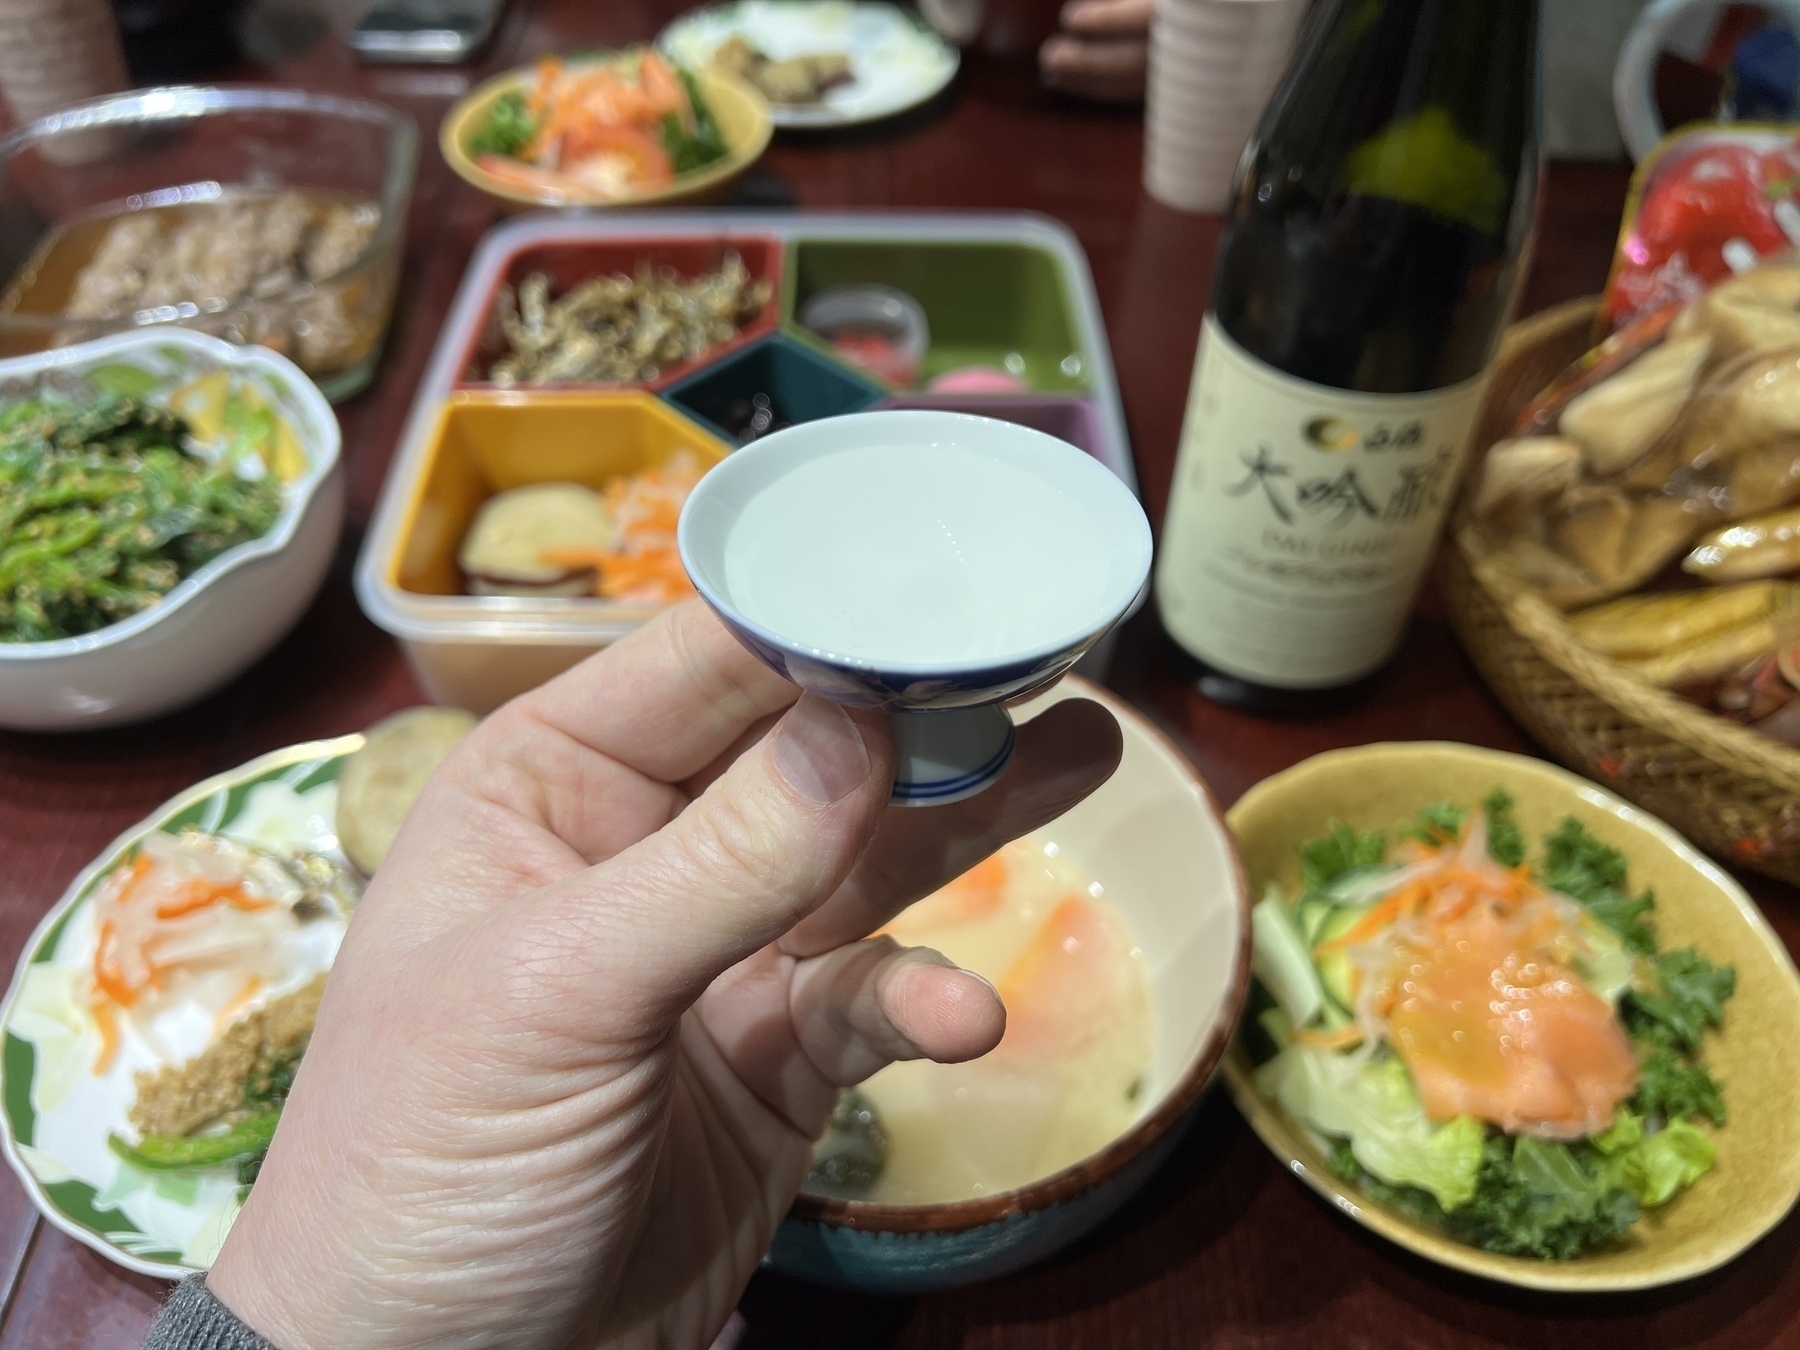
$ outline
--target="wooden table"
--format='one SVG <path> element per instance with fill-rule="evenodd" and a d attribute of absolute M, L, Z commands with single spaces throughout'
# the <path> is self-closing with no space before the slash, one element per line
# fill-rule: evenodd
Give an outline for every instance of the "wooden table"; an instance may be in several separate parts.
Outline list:
<path fill-rule="evenodd" d="M 751 1346 L 1153 1347 L 1158 1346 L 1757 1346 L 1800 1341 L 1800 1216 L 1718 1276 L 1629 1298 L 1572 1299 L 1531 1295 L 1455 1276 L 1413 1259 L 1335 1213 L 1279 1167 L 1219 1093 L 1212 1094 L 1174 1158 L 1124 1211 L 1072 1251 L 1010 1280 L 918 1299 L 854 1297 L 759 1275 L 744 1298 Z M 198 707 L 138 728 L 75 736 L 0 735 L 0 955 L 9 965 L 42 913 L 105 842 L 189 783 L 287 743 L 354 730 L 422 697 L 394 644 L 360 615 L 350 589 L 351 566 L 417 382 L 474 243 L 493 218 L 487 201 L 452 178 L 434 149 L 435 127 L 448 105 L 482 75 L 546 51 L 650 38 L 680 6 L 655 0 L 520 0 L 477 70 L 361 69 L 334 36 L 257 77 L 380 98 L 412 112 L 424 136 L 403 288 L 385 358 L 372 389 L 341 409 L 349 474 L 349 528 L 325 590 L 293 634 L 251 672 Z M 1138 187 L 1142 131 L 1138 114 L 1061 104 L 1037 92 L 1030 68 L 974 59 L 950 96 L 923 114 L 850 135 L 778 140 L 749 186 L 759 200 L 810 207 L 1032 208 L 1066 221 L 1088 252 L 1110 332 L 1147 508 L 1161 518 L 1219 225 L 1153 205 Z M 1272 723 L 1213 707 L 1174 678 L 1153 619 L 1139 618 L 1127 633 L 1113 681 L 1184 742 L 1224 800 L 1315 751 L 1384 738 L 1450 738 L 1527 751 L 1532 747 L 1480 684 L 1428 595 L 1400 658 L 1361 707 L 1326 719 Z M 0 1350 L 136 1347 L 166 1288 L 121 1271 L 42 1222 L 9 1174 L 0 1183 Z M 1527 311 L 1599 288 L 1625 187 L 1620 167 L 1552 169 Z M 1750 883 L 1791 947 L 1800 947 L 1800 905 L 1786 887 Z"/>

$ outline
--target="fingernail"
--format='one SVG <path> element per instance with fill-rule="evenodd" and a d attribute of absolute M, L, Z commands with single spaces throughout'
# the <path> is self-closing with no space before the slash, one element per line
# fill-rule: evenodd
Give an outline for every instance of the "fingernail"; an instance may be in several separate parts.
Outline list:
<path fill-rule="evenodd" d="M 855 790 L 868 777 L 870 761 L 859 730 L 844 710 L 836 704 L 808 693 L 781 720 L 774 738 L 774 761 L 785 780 L 801 796 L 822 806 L 835 803 Z"/>

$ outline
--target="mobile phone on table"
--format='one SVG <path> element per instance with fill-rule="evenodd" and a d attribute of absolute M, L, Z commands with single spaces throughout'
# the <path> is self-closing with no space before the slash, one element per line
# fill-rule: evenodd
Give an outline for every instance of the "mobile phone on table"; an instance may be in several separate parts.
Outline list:
<path fill-rule="evenodd" d="M 351 46 L 362 61 L 405 63 L 457 63 L 471 58 L 493 33 L 505 0 L 376 0 L 351 34 Z"/>

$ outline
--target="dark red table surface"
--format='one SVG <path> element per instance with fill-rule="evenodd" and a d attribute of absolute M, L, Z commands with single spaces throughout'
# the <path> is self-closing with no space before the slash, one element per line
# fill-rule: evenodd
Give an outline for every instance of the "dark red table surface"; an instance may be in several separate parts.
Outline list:
<path fill-rule="evenodd" d="M 1726 1271 L 1675 1288 L 1621 1297 L 1540 1296 L 1453 1275 L 1408 1256 L 1334 1212 L 1282 1170 L 1217 1091 L 1172 1159 L 1123 1211 L 1074 1249 L 1016 1277 L 967 1289 L 906 1299 L 829 1292 L 763 1273 L 744 1298 L 749 1347 L 1506 1346 L 1758 1346 L 1800 1342 L 1800 1216 L 1787 1222 Z M 349 528 L 327 586 L 295 631 L 252 671 L 200 706 L 140 727 L 64 737 L 0 734 L 0 955 L 9 967 L 31 929 L 79 869 L 112 837 L 184 786 L 283 744 L 355 730 L 422 697 L 395 644 L 360 615 L 351 591 L 350 568 L 418 381 L 473 246 L 494 218 L 489 201 L 451 176 L 435 150 L 435 127 L 452 101 L 484 75 L 547 51 L 650 38 L 681 6 L 654 0 L 525 0 L 511 8 L 495 45 L 474 69 L 360 68 L 334 36 L 253 77 L 374 97 L 410 111 L 423 133 L 403 286 L 385 356 L 372 388 L 340 409 L 349 475 Z M 807 207 L 1030 208 L 1066 222 L 1089 255 L 1115 358 L 1147 509 L 1161 519 L 1219 222 L 1157 207 L 1139 188 L 1142 127 L 1137 112 L 1096 110 L 1041 95 L 1027 66 L 970 59 L 951 94 L 923 113 L 851 134 L 776 140 L 748 187 L 760 199 Z M 1177 736 L 1227 803 L 1257 780 L 1320 750 L 1381 739 L 1450 738 L 1529 752 L 1533 747 L 1476 678 L 1429 594 L 1399 658 L 1361 707 L 1326 719 L 1277 723 L 1229 712 L 1203 701 L 1174 678 L 1153 619 L 1133 621 L 1112 681 Z M 9 1173 L 0 1182 L 0 1350 L 137 1346 L 167 1286 L 120 1270 L 43 1223 Z M 1597 290 L 1603 281 L 1626 182 L 1623 166 L 1556 166 L 1549 173 L 1538 253 L 1523 311 Z M 1792 949 L 1800 946 L 1800 895 L 1755 879 L 1749 885 Z"/>

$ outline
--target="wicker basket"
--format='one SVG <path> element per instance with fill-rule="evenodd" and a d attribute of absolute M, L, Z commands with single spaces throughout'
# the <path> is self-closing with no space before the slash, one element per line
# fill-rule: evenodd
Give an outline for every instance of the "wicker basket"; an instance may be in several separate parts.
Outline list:
<path fill-rule="evenodd" d="M 1644 683 L 1577 643 L 1558 611 L 1489 559 L 1464 514 L 1453 526 L 1453 547 L 1445 551 L 1442 586 L 1454 626 L 1479 671 L 1512 714 L 1560 761 L 1655 813 L 1723 860 L 1800 884 L 1800 752 Z M 1478 456 L 1509 431 L 1521 408 L 1590 343 L 1597 300 L 1574 301 L 1517 324 L 1507 334 L 1477 437 Z"/>

